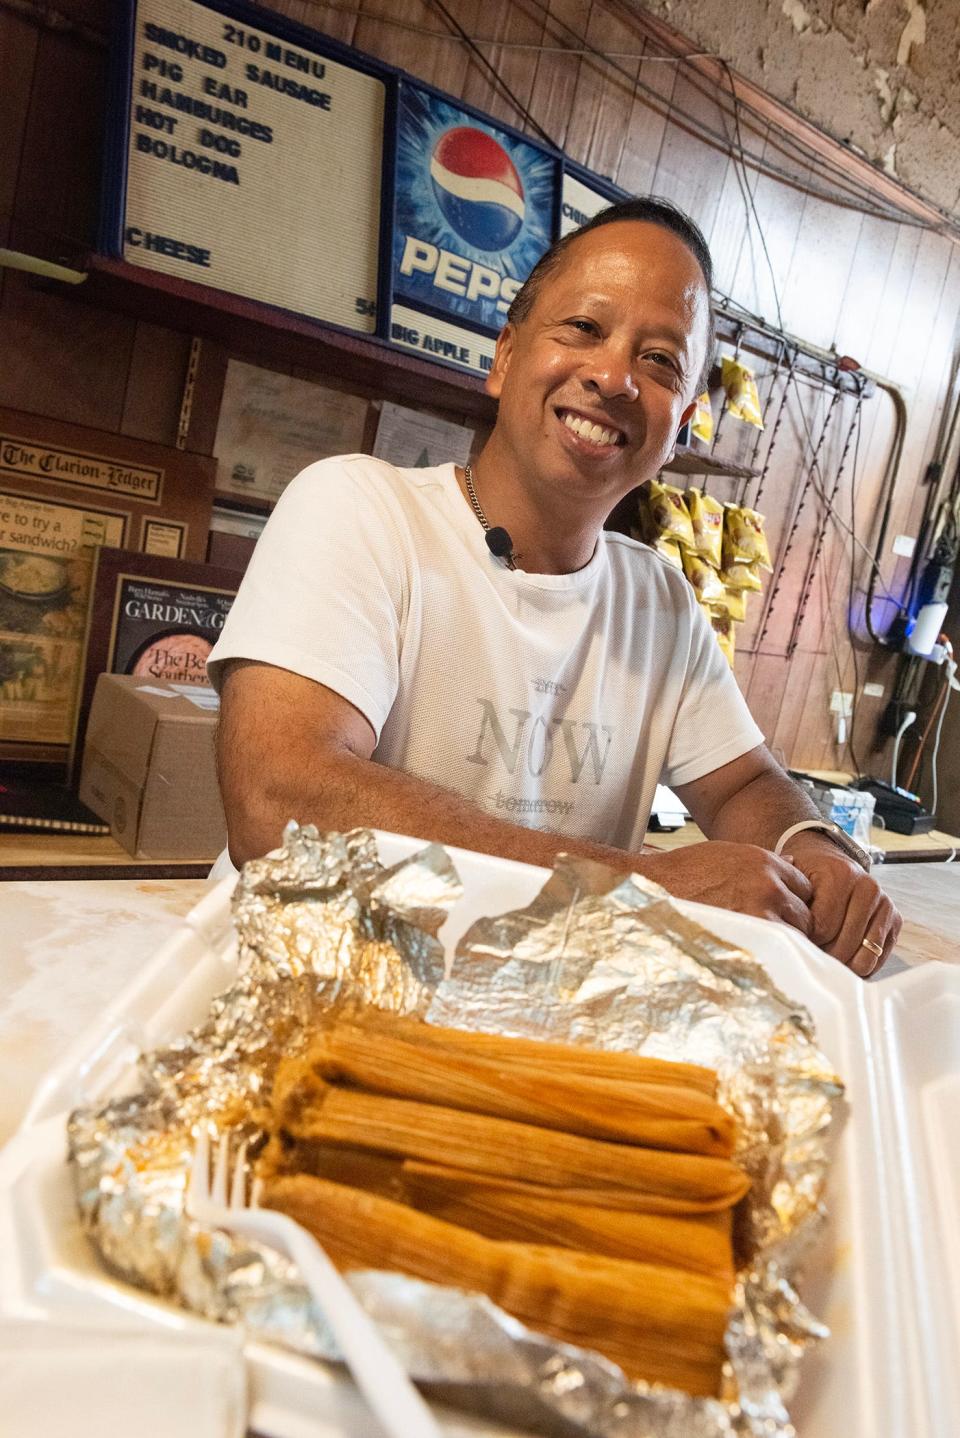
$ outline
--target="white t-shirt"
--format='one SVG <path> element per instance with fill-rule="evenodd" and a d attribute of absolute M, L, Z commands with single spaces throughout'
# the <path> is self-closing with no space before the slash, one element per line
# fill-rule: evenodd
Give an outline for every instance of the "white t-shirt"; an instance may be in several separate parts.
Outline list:
<path fill-rule="evenodd" d="M 454 465 L 402 470 L 365 455 L 353 455 L 310 464 L 285 490 L 258 543 L 208 667 L 215 686 L 228 658 L 250 658 L 299 673 L 336 691 L 365 715 L 377 736 L 374 760 L 457 792 L 499 818 L 631 849 L 641 846 L 656 784 L 680 785 L 699 778 L 756 747 L 763 741 L 687 581 L 648 547 L 616 534 L 604 532 L 589 563 L 575 574 L 545 575 L 509 570 L 489 553 L 482 528 L 457 486 Z"/>

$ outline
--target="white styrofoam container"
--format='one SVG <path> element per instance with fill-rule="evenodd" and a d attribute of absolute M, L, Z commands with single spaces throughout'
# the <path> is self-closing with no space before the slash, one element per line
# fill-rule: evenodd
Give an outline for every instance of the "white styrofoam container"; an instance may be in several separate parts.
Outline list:
<path fill-rule="evenodd" d="M 791 1410 L 801 1438 L 956 1438 L 960 1431 L 960 1016 L 960 970 L 932 964 L 868 986 L 790 929 L 727 911 L 684 903 L 685 911 L 722 937 L 750 949 L 787 993 L 812 1011 L 821 1048 L 846 1081 L 851 1115 L 840 1142 L 829 1195 L 831 1220 L 802 1295 L 832 1329 L 832 1338 L 807 1360 Z M 235 972 L 236 946 L 229 915 L 230 879 L 206 894 L 175 935 L 43 1082 L 17 1135 L 0 1154 L 0 1314 L 164 1326 L 188 1336 L 210 1325 L 107 1276 L 80 1230 L 65 1155 L 65 1118 L 71 1108 L 117 1091 L 129 1079 L 138 1052 L 174 1037 L 199 1020 Z M 274 1438 L 338 1438 L 377 1431 L 350 1381 L 337 1370 L 258 1343 L 246 1347 L 251 1384 L 251 1427 Z M 523 906 L 537 893 L 547 871 L 451 848 L 465 891 L 441 932 L 449 952 L 475 918 Z M 505 1429 L 446 1412 L 443 1426 L 450 1435 L 505 1434 Z M 419 841 L 383 834 L 378 836 L 382 861 L 391 863 L 420 847 Z"/>

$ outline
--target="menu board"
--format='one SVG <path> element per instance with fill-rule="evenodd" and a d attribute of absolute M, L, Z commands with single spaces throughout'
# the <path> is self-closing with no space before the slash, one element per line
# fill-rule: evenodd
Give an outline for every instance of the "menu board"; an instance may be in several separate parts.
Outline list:
<path fill-rule="evenodd" d="M 396 210 L 393 239 L 393 302 L 389 338 L 397 344 L 484 374 L 492 367 L 493 344 L 490 340 L 503 326 L 509 306 L 531 269 L 552 242 L 558 159 L 517 135 L 486 121 L 434 92 L 406 83 L 401 90 L 397 132 Z"/>
<path fill-rule="evenodd" d="M 242 24 L 199 0 L 134 0 L 121 252 L 128 262 L 363 332 L 375 330 L 377 293 L 385 87 L 383 80 L 255 25 Z"/>

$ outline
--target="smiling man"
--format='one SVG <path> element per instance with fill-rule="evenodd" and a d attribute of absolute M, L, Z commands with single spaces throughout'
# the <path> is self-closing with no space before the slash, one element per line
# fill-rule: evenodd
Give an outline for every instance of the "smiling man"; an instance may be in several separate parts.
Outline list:
<path fill-rule="evenodd" d="M 788 922 L 864 976 L 877 968 L 897 937 L 899 918 L 850 847 L 772 759 L 685 580 L 647 547 L 601 528 L 623 495 L 660 471 L 693 407 L 712 348 L 710 255 L 697 227 L 663 201 L 631 200 L 615 205 L 549 250 L 521 288 L 500 336 L 487 390 L 499 401 L 496 425 L 474 466 L 402 470 L 360 454 L 308 466 L 286 489 L 258 545 L 209 667 L 222 695 L 220 767 L 232 858 L 237 863 L 274 847 L 290 817 L 331 830 L 369 825 L 546 865 L 562 850 L 637 870 L 676 894 Z M 642 850 L 656 782 L 670 784 L 710 839 L 668 854 Z"/>

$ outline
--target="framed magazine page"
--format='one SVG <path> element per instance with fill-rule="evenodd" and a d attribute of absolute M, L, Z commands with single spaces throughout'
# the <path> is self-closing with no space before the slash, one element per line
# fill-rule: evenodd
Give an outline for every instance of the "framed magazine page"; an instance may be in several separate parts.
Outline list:
<path fill-rule="evenodd" d="M 71 771 L 78 772 L 89 713 L 98 676 L 103 673 L 141 675 L 145 684 L 207 686 L 206 660 L 218 637 L 237 590 L 240 576 L 235 570 L 119 549 L 102 548 L 97 553 L 93 578 L 81 692 L 71 755 Z"/>

